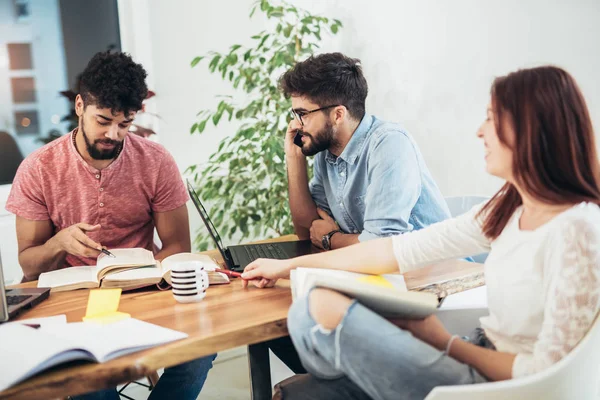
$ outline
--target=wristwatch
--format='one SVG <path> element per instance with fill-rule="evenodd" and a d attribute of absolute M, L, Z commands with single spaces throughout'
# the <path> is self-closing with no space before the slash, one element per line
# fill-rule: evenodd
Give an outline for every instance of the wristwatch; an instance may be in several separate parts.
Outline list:
<path fill-rule="evenodd" d="M 325 250 L 330 250 L 331 248 L 331 239 L 334 234 L 343 232 L 342 231 L 338 229 L 333 231 L 332 231 L 322 237 L 322 245 Z"/>

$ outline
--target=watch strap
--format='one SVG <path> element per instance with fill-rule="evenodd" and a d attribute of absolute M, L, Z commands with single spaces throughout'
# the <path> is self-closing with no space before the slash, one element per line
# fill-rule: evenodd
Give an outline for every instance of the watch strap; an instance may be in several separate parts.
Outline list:
<path fill-rule="evenodd" d="M 330 250 L 331 248 L 331 240 L 332 236 L 336 233 L 340 233 L 343 232 L 339 229 L 338 229 L 330 232 L 325 235 L 324 236 L 322 240 L 323 248 L 326 250 Z"/>

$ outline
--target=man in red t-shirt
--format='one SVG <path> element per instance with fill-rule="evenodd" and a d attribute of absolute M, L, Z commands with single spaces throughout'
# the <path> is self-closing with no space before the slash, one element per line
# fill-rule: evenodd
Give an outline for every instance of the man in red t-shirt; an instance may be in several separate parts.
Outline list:
<path fill-rule="evenodd" d="M 142 108 L 142 101 L 147 97 L 146 73 L 142 66 L 133 62 L 127 54 L 103 52 L 94 56 L 81 76 L 80 91 L 75 101 L 75 108 L 80 122 L 75 130 L 34 152 L 23 161 L 15 177 L 6 208 L 17 216 L 16 222 L 20 264 L 23 270 L 25 280 L 35 280 L 44 272 L 76 265 L 93 265 L 103 246 L 124 248 L 141 247 L 152 250 L 155 228 L 162 243 L 162 248 L 154 257 L 159 260 L 176 253 L 189 252 L 191 248 L 188 216 L 186 204 L 188 196 L 174 159 L 162 146 L 128 132 L 137 111 Z M 149 399 L 175 398 L 180 399 L 197 399 L 216 354 L 166 369 Z M 116 389 L 110 389 L 76 398 L 119 399 Z"/>

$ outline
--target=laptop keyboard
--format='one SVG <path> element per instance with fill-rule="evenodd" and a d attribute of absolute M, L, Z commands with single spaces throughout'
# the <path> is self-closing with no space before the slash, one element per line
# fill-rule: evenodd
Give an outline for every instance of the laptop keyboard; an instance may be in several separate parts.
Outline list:
<path fill-rule="evenodd" d="M 32 297 L 34 297 L 31 295 L 7 295 L 7 303 L 9 306 L 12 305 L 17 305 L 23 302 Z"/>
<path fill-rule="evenodd" d="M 275 246 L 270 244 L 265 245 L 244 245 L 243 249 L 244 248 L 248 256 L 251 260 L 255 260 L 259 258 L 284 259 L 287 259 L 288 257 L 279 246 Z"/>

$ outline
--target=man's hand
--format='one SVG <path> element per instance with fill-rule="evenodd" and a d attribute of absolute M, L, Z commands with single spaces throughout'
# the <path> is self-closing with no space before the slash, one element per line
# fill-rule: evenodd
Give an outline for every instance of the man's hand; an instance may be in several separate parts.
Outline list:
<path fill-rule="evenodd" d="M 339 229 L 338 225 L 333 218 L 332 218 L 322 209 L 318 208 L 317 210 L 318 214 L 321 219 L 313 220 L 310 230 L 310 238 L 312 243 L 317 247 L 323 249 L 322 240 L 323 236 L 335 230 Z"/>
<path fill-rule="evenodd" d="M 403 329 L 410 331 L 414 336 L 422 341 L 427 343 L 439 350 L 445 350 L 446 347 L 451 336 L 439 319 L 434 314 L 424 319 L 418 320 L 395 319 L 389 321 Z"/>
<path fill-rule="evenodd" d="M 242 277 L 242 284 L 245 289 L 250 281 L 253 285 L 260 288 L 273 287 L 278 279 L 289 277 L 289 260 L 257 259 L 248 265 L 244 270 Z"/>
<path fill-rule="evenodd" d="M 102 246 L 91 239 L 86 234 L 86 232 L 96 231 L 100 229 L 101 225 L 92 225 L 84 223 L 78 223 L 62 230 L 52 237 L 53 244 L 61 250 L 69 254 L 81 257 L 95 258 L 99 255 L 102 248 Z"/>
<path fill-rule="evenodd" d="M 305 157 L 302 152 L 301 148 L 294 143 L 294 139 L 297 134 L 298 130 L 301 130 L 301 126 L 295 118 L 289 123 L 284 144 L 284 149 L 285 153 L 288 158 L 294 158 Z"/>

